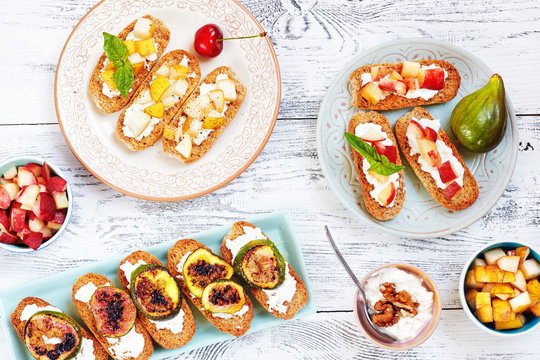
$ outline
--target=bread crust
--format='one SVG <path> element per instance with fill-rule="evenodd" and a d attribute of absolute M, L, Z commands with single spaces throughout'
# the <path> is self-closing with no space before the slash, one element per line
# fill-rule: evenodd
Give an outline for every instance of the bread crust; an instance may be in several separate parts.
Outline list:
<path fill-rule="evenodd" d="M 287 307 L 286 313 L 282 313 L 274 309 L 270 310 L 267 302 L 269 298 L 267 294 L 261 289 L 254 287 L 246 286 L 263 307 L 271 314 L 279 318 L 286 319 L 290 319 L 294 317 L 297 312 L 305 306 L 308 300 L 308 291 L 299 275 L 295 271 L 289 263 L 289 273 L 296 281 L 296 291 L 291 301 L 285 301 L 284 303 Z M 220 249 L 224 259 L 230 263 L 233 262 L 232 254 L 226 245 L 226 241 L 230 239 L 235 239 L 240 236 L 245 234 L 243 227 L 246 226 L 253 228 L 257 227 L 250 223 L 244 221 L 240 221 L 234 223 L 230 231 L 224 238 Z M 263 233 L 267 239 L 269 239 L 267 235 Z"/>
<path fill-rule="evenodd" d="M 402 208 L 405 200 L 405 196 L 406 192 L 404 180 L 404 171 L 400 169 L 398 180 L 399 186 L 397 187 L 393 206 L 389 207 L 382 206 L 378 201 L 371 196 L 370 192 L 374 190 L 374 185 L 369 183 L 362 169 L 364 157 L 349 145 L 350 149 L 355 165 L 357 175 L 361 186 L 363 199 L 366 210 L 374 217 L 379 220 L 388 220 L 393 218 L 398 215 Z M 394 136 L 390 125 L 385 116 L 374 111 L 368 112 L 361 112 L 354 114 L 349 123 L 348 132 L 354 134 L 357 125 L 367 123 L 373 123 L 381 126 L 382 130 L 395 145 L 399 156 L 399 149 L 398 144 Z M 402 165 L 400 155 L 397 159 L 397 165 Z"/>
<path fill-rule="evenodd" d="M 26 306 L 34 304 L 40 307 L 52 306 L 51 304 L 39 298 L 35 297 L 27 297 L 21 300 L 13 312 L 10 317 L 11 324 L 12 324 L 21 340 L 24 342 L 24 329 L 28 320 L 23 321 L 19 320 L 23 311 Z M 94 351 L 93 353 L 96 360 L 106 360 L 109 356 L 100 343 L 96 339 L 96 338 L 81 326 L 78 324 L 81 332 L 81 336 L 90 340 L 93 342 Z M 75 323 L 78 323 L 66 313 L 62 311 L 63 314 L 67 316 Z"/>
<path fill-rule="evenodd" d="M 111 350 L 112 344 L 109 343 L 106 337 L 99 333 L 96 328 L 93 314 L 88 303 L 83 302 L 75 298 L 77 291 L 83 286 L 91 282 L 97 287 L 110 286 L 114 286 L 112 282 L 102 275 L 93 273 L 88 273 L 77 279 L 77 281 L 73 284 L 72 291 L 72 300 L 81 318 L 91 332 L 113 359 L 117 359 L 113 354 Z M 153 352 L 153 344 L 150 336 L 146 331 L 138 319 L 136 319 L 134 324 L 135 332 L 143 335 L 144 339 L 144 348 L 140 355 L 136 357 L 125 357 L 121 360 L 144 360 L 149 359 Z"/>
<path fill-rule="evenodd" d="M 151 73 L 146 77 L 120 115 L 117 121 L 116 131 L 116 135 L 123 143 L 127 145 L 129 149 L 135 151 L 142 150 L 151 146 L 157 142 L 162 135 L 164 130 L 164 124 L 170 122 L 170 120 L 178 111 L 189 97 L 199 82 L 201 75 L 199 64 L 195 57 L 185 50 L 173 50 L 160 58 L 152 69 Z M 134 138 L 125 136 L 123 130 L 125 113 L 128 108 L 133 105 L 140 93 L 149 89 L 153 81 L 154 74 L 162 65 L 166 63 L 170 65 L 180 64 L 185 55 L 188 59 L 188 66 L 191 73 L 195 73 L 196 77 L 186 77 L 189 85 L 183 97 L 173 106 L 165 110 L 163 118 L 159 122 L 155 124 L 150 134 L 144 137 L 139 141 Z"/>
<path fill-rule="evenodd" d="M 360 90 L 362 86 L 361 74 L 371 72 L 372 66 L 386 66 L 400 73 L 404 63 L 385 63 L 368 65 L 357 68 L 350 76 L 349 80 L 352 86 L 352 105 L 363 110 L 392 110 L 406 107 L 419 106 L 448 102 L 456 96 L 459 88 L 461 79 L 459 74 L 455 67 L 448 62 L 441 60 L 433 60 L 428 59 L 416 61 L 422 65 L 428 66 L 433 64 L 446 70 L 448 75 L 445 81 L 444 88 L 437 93 L 433 98 L 426 100 L 419 98 L 408 99 L 403 96 L 391 93 L 376 104 L 372 104 L 360 95 Z"/>
<path fill-rule="evenodd" d="M 155 33 L 153 38 L 156 45 L 156 53 L 157 57 L 156 61 L 149 61 L 148 68 L 144 67 L 142 71 L 134 77 L 132 87 L 127 97 L 120 95 L 113 97 L 109 97 L 102 93 L 103 86 L 103 82 L 100 76 L 104 68 L 103 64 L 106 59 L 105 53 L 102 54 L 95 67 L 90 78 L 89 87 L 89 95 L 97 107 L 101 110 L 107 113 L 112 113 L 120 110 L 127 104 L 142 82 L 150 72 L 155 63 L 162 55 L 169 42 L 170 36 L 170 31 L 161 20 L 149 15 L 145 15 L 141 17 L 153 20 L 155 24 Z M 137 19 L 135 19 L 123 30 L 116 36 L 121 40 L 125 40 L 129 33 L 134 29 Z"/>
<path fill-rule="evenodd" d="M 447 199 L 442 189 L 438 187 L 435 181 L 429 173 L 423 171 L 418 161 L 420 154 L 410 155 L 411 147 L 408 142 L 406 131 L 411 119 L 414 117 L 419 119 L 426 118 L 433 120 L 433 118 L 428 111 L 420 107 L 413 108 L 413 110 L 397 120 L 395 127 L 396 135 L 401 150 L 410 165 L 428 192 L 438 203 L 447 208 L 453 210 L 462 210 L 471 206 L 477 199 L 479 192 L 477 184 L 475 179 L 446 133 L 441 129 L 437 133 L 438 140 L 442 141 L 451 149 L 453 154 L 462 165 L 464 169 L 463 188 L 451 199 Z"/>
<path fill-rule="evenodd" d="M 201 299 L 193 296 L 187 287 L 181 272 L 177 268 L 180 261 L 185 254 L 189 253 L 201 248 L 211 251 L 208 247 L 192 239 L 184 239 L 176 242 L 174 246 L 168 251 L 168 264 L 169 272 L 177 279 L 185 298 L 190 300 L 201 313 L 211 323 L 219 330 L 237 336 L 245 334 L 250 327 L 251 322 L 253 318 L 253 305 L 247 293 L 245 297 L 249 310 L 241 316 L 234 316 L 230 318 L 224 318 L 214 317 L 211 312 L 204 309 Z"/>
<path fill-rule="evenodd" d="M 174 117 L 165 124 L 177 130 L 181 116 L 187 116 L 183 113 L 185 107 L 191 99 L 196 99 L 200 94 L 200 87 L 202 83 L 212 84 L 215 83 L 217 76 L 221 74 L 226 74 L 228 78 L 234 81 L 237 95 L 237 99 L 229 103 L 225 112 L 225 117 L 221 125 L 212 131 L 207 138 L 199 145 L 193 144 L 191 156 L 186 158 L 175 149 L 179 142 L 169 139 L 163 138 L 162 143 L 164 152 L 171 156 L 179 159 L 187 164 L 199 160 L 213 145 L 217 139 L 235 116 L 243 102 L 247 91 L 245 87 L 240 81 L 232 69 L 226 66 L 222 66 L 215 69 L 207 75 L 193 92 L 190 98 L 184 104 Z"/>
<path fill-rule="evenodd" d="M 137 317 L 149 334 L 158 344 L 167 349 L 178 348 L 188 343 L 194 335 L 196 330 L 196 325 L 190 308 L 186 300 L 182 298 L 182 303 L 181 308 L 184 313 L 183 320 L 183 328 L 181 333 L 177 334 L 168 329 L 158 329 L 156 325 L 142 313 L 138 310 Z M 130 292 L 128 280 L 120 267 L 125 263 L 129 261 L 132 264 L 136 264 L 138 260 L 142 260 L 147 264 L 156 264 L 161 266 L 165 266 L 154 256 L 144 251 L 136 251 L 122 260 L 118 268 L 118 275 L 121 282 L 122 286 L 126 292 Z"/>

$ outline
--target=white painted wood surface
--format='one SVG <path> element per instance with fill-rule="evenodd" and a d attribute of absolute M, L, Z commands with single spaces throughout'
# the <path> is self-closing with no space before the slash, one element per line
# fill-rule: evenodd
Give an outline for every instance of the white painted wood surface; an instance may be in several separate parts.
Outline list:
<path fill-rule="evenodd" d="M 276 48 L 282 72 L 283 98 L 279 119 L 268 144 L 257 160 L 238 178 L 222 189 L 197 199 L 174 203 L 153 203 L 127 197 L 103 185 L 80 165 L 65 143 L 57 123 L 53 98 L 54 73 L 62 46 L 79 19 L 95 4 L 95 0 L 4 0 L 0 17 L 4 54 L 0 61 L 3 75 L 0 97 L 3 111 L 0 120 L 0 159 L 22 154 L 35 154 L 54 162 L 66 173 L 73 187 L 75 209 L 67 231 L 55 245 L 31 255 L 17 255 L 0 251 L 0 289 L 63 271 L 116 254 L 124 253 L 261 213 L 285 209 L 291 213 L 301 244 L 319 312 L 310 319 L 286 322 L 281 326 L 190 352 L 178 357 L 188 359 L 340 359 L 414 359 L 433 358 L 538 359 L 540 344 L 535 340 L 540 330 L 521 337 L 502 341 L 479 330 L 465 316 L 458 299 L 457 282 L 464 263 L 474 250 L 491 240 L 520 239 L 540 246 L 540 170 L 538 164 L 540 144 L 540 63 L 539 31 L 540 1 L 496 0 L 437 2 L 433 1 L 263 0 L 242 1 L 266 28 Z M 333 195 L 321 171 L 316 152 L 315 125 L 319 104 L 335 74 L 356 54 L 391 38 L 425 36 L 447 41 L 469 50 L 502 75 L 518 116 L 521 145 L 515 172 L 505 193 L 489 213 L 467 229 L 445 237 L 423 240 L 399 238 L 368 226 L 352 216 Z M 359 333 L 352 311 L 354 289 L 323 235 L 322 224 L 328 224 L 354 270 L 360 276 L 380 264 L 401 261 L 417 265 L 433 277 L 441 291 L 444 310 L 439 326 L 431 339 L 416 349 L 403 353 L 392 353 L 373 346 Z M 0 359 L 9 359 L 4 335 L 0 330 Z"/>

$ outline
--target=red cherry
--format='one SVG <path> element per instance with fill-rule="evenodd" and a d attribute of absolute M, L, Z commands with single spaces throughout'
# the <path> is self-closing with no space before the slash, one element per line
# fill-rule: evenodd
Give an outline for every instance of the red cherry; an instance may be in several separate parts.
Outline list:
<path fill-rule="evenodd" d="M 266 32 L 251 36 L 231 38 L 223 38 L 223 34 L 221 30 L 217 25 L 213 24 L 207 24 L 198 29 L 195 34 L 194 43 L 194 48 L 199 55 L 210 57 L 216 57 L 222 52 L 223 48 L 223 40 L 244 39 L 258 37 L 262 37 L 266 36 Z"/>

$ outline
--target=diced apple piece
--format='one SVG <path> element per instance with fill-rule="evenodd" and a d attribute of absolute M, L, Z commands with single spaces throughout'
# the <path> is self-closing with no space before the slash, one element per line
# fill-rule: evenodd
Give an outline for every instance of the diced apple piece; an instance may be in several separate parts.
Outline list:
<path fill-rule="evenodd" d="M 519 265 L 520 261 L 520 257 L 518 256 L 503 256 L 497 260 L 497 264 L 500 269 L 506 271 L 512 272 L 513 273 L 517 272 Z"/>
<path fill-rule="evenodd" d="M 411 120 L 407 128 L 406 133 L 407 135 L 417 139 L 420 139 L 424 137 L 424 130 L 422 126 L 416 121 L 415 120 Z"/>
<path fill-rule="evenodd" d="M 536 317 L 540 317 L 540 301 L 536 300 L 535 303 L 530 306 L 529 309 Z"/>
<path fill-rule="evenodd" d="M 187 90 L 189 86 L 189 83 L 184 79 L 180 79 L 178 80 L 177 80 L 171 85 L 170 92 L 179 98 L 183 97 L 186 93 Z"/>
<path fill-rule="evenodd" d="M 466 291 L 465 296 L 467 302 L 470 308 L 474 310 L 475 308 L 476 310 L 476 295 L 478 292 L 478 290 L 474 289 L 470 289 Z"/>
<path fill-rule="evenodd" d="M 387 78 L 384 78 L 379 81 L 379 88 L 384 91 L 387 91 L 401 95 L 405 95 L 407 93 L 407 89 L 406 85 L 402 82 L 395 80 Z"/>
<path fill-rule="evenodd" d="M 529 293 L 530 298 L 533 300 L 540 299 L 540 283 L 537 278 L 532 280 L 529 280 L 526 284 L 526 289 Z"/>
<path fill-rule="evenodd" d="M 466 276 L 465 285 L 467 288 L 482 289 L 482 287 L 486 284 L 483 282 L 477 282 L 476 279 L 475 275 L 475 271 L 476 270 L 472 269 L 468 271 Z"/>
<path fill-rule="evenodd" d="M 505 330 L 521 328 L 522 327 L 524 323 L 521 317 L 518 316 L 513 319 L 515 320 L 506 321 L 508 322 L 495 321 L 495 329 L 498 330 Z"/>
<path fill-rule="evenodd" d="M 372 81 L 377 81 L 389 74 L 390 70 L 390 69 L 384 66 L 374 66 L 372 67 L 371 68 L 371 77 Z"/>
<path fill-rule="evenodd" d="M 163 118 L 164 114 L 164 106 L 162 101 L 158 102 L 157 103 L 145 108 L 144 111 L 149 115 L 156 118 Z"/>
<path fill-rule="evenodd" d="M 187 135 L 184 135 L 182 139 L 178 144 L 175 149 L 183 156 L 186 158 L 189 158 L 191 154 L 192 150 L 192 141 L 191 136 Z"/>
<path fill-rule="evenodd" d="M 403 78 L 397 71 L 393 70 L 392 71 L 390 74 L 389 78 L 395 80 L 402 81 L 403 79 Z"/>
<path fill-rule="evenodd" d="M 40 192 L 34 205 L 32 209 L 33 214 L 38 218 L 45 221 L 50 221 L 54 219 L 56 211 L 56 202 L 51 194 L 44 192 Z"/>
<path fill-rule="evenodd" d="M 115 83 L 113 78 L 115 70 L 109 69 L 111 70 L 106 70 L 103 72 L 100 75 L 103 81 L 113 90 L 117 89 L 116 88 L 116 83 Z"/>
<path fill-rule="evenodd" d="M 513 312 L 518 313 L 520 313 L 528 309 L 531 304 L 531 300 L 528 292 L 524 292 L 510 300 L 509 299 L 509 303 L 511 307 Z"/>
<path fill-rule="evenodd" d="M 143 111 L 135 111 L 129 119 L 127 125 L 130 130 L 135 138 L 141 135 L 151 121 L 151 116 Z"/>
<path fill-rule="evenodd" d="M 142 57 L 146 57 L 152 54 L 156 53 L 156 49 L 155 44 L 151 38 L 147 39 L 138 41 L 135 41 L 135 47 L 137 51 Z"/>
<path fill-rule="evenodd" d="M 409 61 L 405 61 L 403 64 L 401 72 L 401 76 L 405 78 L 408 77 L 415 78 L 417 75 L 420 69 L 420 63 L 416 62 Z"/>
<path fill-rule="evenodd" d="M 444 70 L 441 68 L 435 68 L 433 69 L 428 69 L 424 70 L 424 78 L 421 84 L 421 88 L 433 90 L 440 90 L 444 88 Z"/>
<path fill-rule="evenodd" d="M 157 71 L 156 69 L 155 75 L 166 77 L 169 77 L 169 67 L 165 62 Z"/>
<path fill-rule="evenodd" d="M 382 92 L 380 88 L 374 83 L 373 82 L 369 82 L 360 89 L 360 95 L 373 105 L 377 104 L 380 100 L 382 96 Z"/>
<path fill-rule="evenodd" d="M 38 184 L 37 178 L 32 171 L 28 170 L 23 167 L 19 167 L 18 170 L 18 186 L 22 188 L 22 187 L 31 185 Z"/>
<path fill-rule="evenodd" d="M 237 99 L 237 95 L 236 88 L 234 81 L 230 79 L 222 79 L 224 80 L 219 80 L 216 84 L 216 88 L 222 90 L 224 94 L 224 97 L 226 101 L 233 101 Z"/>
<path fill-rule="evenodd" d="M 29 220 L 28 224 L 30 231 L 35 232 L 40 232 L 40 231 L 45 225 L 42 220 L 38 218 L 35 216 L 31 216 Z"/>
<path fill-rule="evenodd" d="M 224 92 L 220 89 L 216 89 L 214 90 L 213 90 L 208 93 L 215 107 L 218 112 L 223 112 L 225 101 Z"/>
<path fill-rule="evenodd" d="M 135 25 L 133 30 L 133 34 L 136 38 L 141 39 L 148 39 L 152 37 L 154 37 L 153 36 L 155 32 L 155 25 L 152 19 L 144 18 L 140 17 L 137 21 Z"/>
<path fill-rule="evenodd" d="M 498 277 L 499 269 L 495 266 L 476 266 L 475 269 L 475 278 L 476 282 L 493 283 L 499 282 L 498 281 Z"/>
<path fill-rule="evenodd" d="M 21 204 L 26 208 L 32 209 L 36 201 L 38 195 L 40 191 L 40 189 L 39 185 L 31 185 L 23 188 L 22 190 L 16 198 L 15 201 Z"/>
<path fill-rule="evenodd" d="M 428 139 L 424 138 L 419 138 L 421 139 L 417 139 L 417 142 L 420 155 L 425 162 L 431 167 L 436 168 L 440 166 L 442 161 L 441 162 L 441 157 L 439 151 L 437 150 L 436 143 Z"/>
<path fill-rule="evenodd" d="M 208 129 L 214 129 L 218 127 L 222 124 L 225 116 L 216 110 L 212 110 L 206 117 L 202 125 L 203 128 Z"/>
<path fill-rule="evenodd" d="M 527 247 L 519 247 L 515 249 L 517 257 L 518 256 L 520 256 L 520 264 L 521 264 L 526 260 L 530 253 L 530 249 Z"/>
<path fill-rule="evenodd" d="M 485 266 L 487 265 L 485 261 L 484 260 L 480 258 L 476 258 L 473 262 L 472 265 L 475 266 Z"/>
<path fill-rule="evenodd" d="M 43 234 L 39 232 L 30 232 L 26 234 L 25 234 L 22 239 L 23 242 L 34 250 L 37 250 L 41 245 L 43 241 Z"/>
<path fill-rule="evenodd" d="M 167 78 L 163 76 L 157 76 L 157 77 L 152 83 L 150 87 L 150 94 L 152 98 L 156 103 L 159 102 L 162 96 L 167 90 L 171 85 L 171 84 Z"/>
<path fill-rule="evenodd" d="M 539 277 L 540 275 L 540 264 L 534 259 L 528 259 L 523 262 L 520 266 L 520 270 L 522 271 L 524 276 L 526 280 L 528 280 Z"/>
<path fill-rule="evenodd" d="M 484 306 L 488 305 L 491 306 L 491 294 L 488 292 L 477 292 L 476 297 L 476 308 L 477 310 Z"/>
<path fill-rule="evenodd" d="M 521 270 L 518 270 L 515 274 L 515 276 L 516 280 L 510 283 L 514 286 L 514 287 L 522 291 L 527 291 L 527 284 L 524 276 Z"/>
<path fill-rule="evenodd" d="M 493 317 L 494 321 L 499 321 L 504 322 L 512 320 L 515 318 L 515 314 L 512 310 L 509 301 L 498 299 L 496 298 L 492 300 L 493 313 Z"/>
<path fill-rule="evenodd" d="M 497 248 L 484 252 L 484 258 L 488 265 L 494 265 L 497 261 L 500 258 L 506 255 L 504 251 L 500 248 Z"/>
<path fill-rule="evenodd" d="M 10 180 L 14 178 L 17 174 L 17 172 L 18 172 L 16 167 L 12 167 L 10 168 L 4 172 L 3 176 L 6 180 Z"/>
<path fill-rule="evenodd" d="M 454 180 L 458 177 L 452 166 L 450 161 L 448 160 L 443 163 L 437 169 L 439 173 L 441 180 L 443 183 L 447 183 Z"/>
<path fill-rule="evenodd" d="M 169 74 L 169 78 L 173 80 L 185 79 L 189 73 L 189 68 L 185 66 L 181 65 L 173 65 L 170 67 Z"/>
<path fill-rule="evenodd" d="M 378 173 L 373 170 L 369 170 L 368 173 L 369 175 L 374 177 L 379 183 L 383 184 L 387 182 L 389 177 L 387 176 L 382 175 Z"/>
<path fill-rule="evenodd" d="M 378 199 L 382 204 L 382 206 L 387 206 L 391 204 L 394 199 L 396 194 L 395 187 L 393 182 L 391 182 L 381 190 L 378 195 Z"/>
<path fill-rule="evenodd" d="M 64 192 L 56 192 L 52 193 L 52 195 L 56 205 L 56 209 L 63 209 L 68 208 L 69 204 L 69 202 L 67 198 L 67 194 L 64 190 Z"/>
<path fill-rule="evenodd" d="M 64 179 L 58 176 L 53 176 L 55 177 L 51 177 L 47 185 L 47 190 L 52 193 L 53 192 L 61 192 L 66 190 L 67 188 L 67 181 Z"/>

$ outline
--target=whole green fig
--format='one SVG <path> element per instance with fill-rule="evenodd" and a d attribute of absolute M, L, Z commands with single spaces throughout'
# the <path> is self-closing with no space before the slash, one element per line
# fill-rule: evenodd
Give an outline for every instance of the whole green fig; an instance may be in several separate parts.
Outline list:
<path fill-rule="evenodd" d="M 494 74 L 484 87 L 464 97 L 457 105 L 454 109 L 451 116 L 451 128 L 459 143 L 472 152 L 486 152 L 496 147 L 502 140 L 506 128 L 507 116 L 504 85 L 502 79 L 498 74 Z"/>

